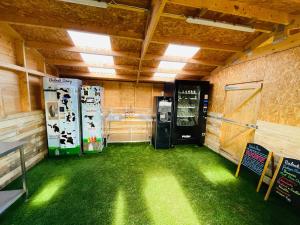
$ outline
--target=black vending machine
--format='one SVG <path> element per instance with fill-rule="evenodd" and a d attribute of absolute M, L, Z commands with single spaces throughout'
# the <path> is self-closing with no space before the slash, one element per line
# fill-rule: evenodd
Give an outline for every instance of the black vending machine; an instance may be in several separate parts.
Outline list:
<path fill-rule="evenodd" d="M 173 144 L 194 144 L 203 145 L 205 137 L 206 123 L 207 112 L 208 104 L 209 82 L 205 81 L 189 81 L 175 80 L 175 90 L 174 94 L 175 98 L 174 110 L 173 137 Z"/>
<path fill-rule="evenodd" d="M 172 130 L 173 108 L 173 97 L 156 96 L 155 98 L 154 96 L 154 105 L 153 103 L 154 108 L 153 112 L 155 113 L 154 115 L 152 129 L 152 143 L 155 149 L 160 148 L 170 148 L 172 144 Z"/>

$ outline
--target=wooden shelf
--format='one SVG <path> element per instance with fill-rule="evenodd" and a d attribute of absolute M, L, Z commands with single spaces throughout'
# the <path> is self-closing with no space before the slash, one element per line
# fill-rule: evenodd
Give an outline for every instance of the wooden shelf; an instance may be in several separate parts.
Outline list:
<path fill-rule="evenodd" d="M 36 70 L 30 69 L 24 67 L 9 63 L 6 63 L 0 62 L 0 68 L 2 68 L 15 71 L 20 72 L 27 72 L 29 74 L 35 75 L 43 77 L 55 77 L 55 76 L 48 74 L 46 74 L 42 72 Z"/>

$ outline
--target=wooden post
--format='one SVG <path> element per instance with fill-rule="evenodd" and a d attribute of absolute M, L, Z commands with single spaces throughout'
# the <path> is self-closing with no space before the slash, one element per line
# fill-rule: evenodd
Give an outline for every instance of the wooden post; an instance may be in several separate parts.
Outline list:
<path fill-rule="evenodd" d="M 41 80 L 42 84 L 41 85 L 41 109 L 45 109 L 45 104 L 44 95 L 43 84 L 43 80 Z M 46 77 L 47 75 L 47 67 L 45 62 L 45 58 L 44 61 L 44 66 L 43 71 L 45 74 Z"/>
<path fill-rule="evenodd" d="M 2 118 L 6 116 L 4 105 L 2 91 L 1 87 L 0 90 L 0 118 Z"/>
<path fill-rule="evenodd" d="M 235 177 L 238 177 L 240 169 L 244 155 L 247 148 L 244 148 L 243 152 L 240 159 L 236 172 Z"/>
<path fill-rule="evenodd" d="M 279 172 L 281 165 L 283 161 L 284 157 L 281 157 L 279 161 L 275 172 L 272 178 L 268 189 L 266 194 L 264 198 L 265 201 L 268 200 L 270 194 L 275 181 Z"/>
<path fill-rule="evenodd" d="M 263 181 L 263 179 L 268 168 L 270 161 L 271 160 L 273 156 L 273 152 L 269 152 L 269 154 L 266 161 L 264 168 L 262 173 L 257 187 L 256 192 L 259 192 L 261 185 Z"/>
<path fill-rule="evenodd" d="M 30 112 L 31 110 L 30 92 L 29 85 L 29 79 L 28 72 L 26 71 L 24 72 L 18 72 L 19 78 L 19 82 L 21 105 L 21 110 L 24 112 Z M 18 66 L 21 66 L 25 68 L 25 70 L 27 66 L 26 61 L 26 57 L 24 41 L 20 40 L 16 40 L 15 42 L 16 52 L 16 62 Z"/>

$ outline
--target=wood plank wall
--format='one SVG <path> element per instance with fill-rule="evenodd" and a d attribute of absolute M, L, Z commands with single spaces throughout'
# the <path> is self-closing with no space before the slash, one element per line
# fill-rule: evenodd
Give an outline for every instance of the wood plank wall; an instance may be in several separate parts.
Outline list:
<path fill-rule="evenodd" d="M 29 169 L 41 160 L 42 160 L 47 153 L 44 111 L 34 111 L 33 112 L 23 113 L 19 113 L 8 116 L 4 119 L 0 119 L 0 141 L 6 141 L 8 142 L 23 139 L 29 142 L 25 147 L 25 152 L 26 168 Z M 21 174 L 20 162 L 19 157 L 19 151 L 12 153 L 7 156 L 0 159 L 0 189 L 6 185 L 16 178 Z"/>
<path fill-rule="evenodd" d="M 45 130 L 45 121 L 43 107 L 43 97 L 42 78 L 41 74 L 49 73 L 56 74 L 56 71 L 50 67 L 45 65 L 45 60 L 36 50 L 27 48 L 20 36 L 6 24 L 1 23 L 0 26 L 0 141 L 14 141 L 24 139 L 28 141 L 25 150 L 26 165 L 28 169 L 44 158 L 47 152 Z M 20 175 L 19 154 L 20 153 L 16 152 L 0 159 L 0 189 Z M 18 69 L 8 69 L 17 66 Z"/>
<path fill-rule="evenodd" d="M 137 86 L 135 82 L 108 81 L 86 80 L 82 80 L 84 85 L 98 85 L 103 86 L 105 91 L 104 96 L 104 105 L 105 111 L 109 111 L 111 109 L 126 108 L 147 109 L 143 112 L 150 111 L 152 114 L 153 102 L 153 96 L 159 96 L 163 95 L 164 88 L 164 84 L 152 83 L 141 83 L 137 84 Z"/>
<path fill-rule="evenodd" d="M 164 88 L 164 84 L 143 83 L 139 83 L 137 86 L 135 82 L 104 81 L 100 81 L 84 80 L 82 84 L 95 85 L 99 85 L 104 87 L 104 109 L 105 117 L 109 112 L 116 113 L 124 113 L 125 111 L 132 112 L 139 114 L 144 114 L 153 115 L 153 106 L 154 96 L 159 96 L 163 95 Z M 112 133 L 110 137 L 110 141 L 116 142 L 121 141 L 142 141 L 147 140 L 149 135 L 152 131 L 151 125 L 149 123 L 138 121 L 135 122 L 131 121 L 123 122 L 112 122 L 110 125 Z M 105 132 L 108 133 L 108 128 L 109 124 L 105 122 Z"/>
<path fill-rule="evenodd" d="M 209 114 L 207 130 L 206 145 L 236 163 L 236 159 L 231 158 L 220 150 L 220 133 L 221 121 L 212 117 L 221 117 L 224 112 L 225 85 L 239 83 L 258 81 L 262 81 L 263 85 L 261 98 L 261 102 L 257 122 L 258 128 L 255 133 L 253 141 L 266 147 L 275 152 L 276 159 L 278 155 L 285 155 L 300 158 L 299 139 L 300 141 L 300 91 L 300 47 L 296 47 L 291 49 L 246 62 L 226 68 L 214 74 L 210 77 L 206 79 L 212 83 L 212 89 L 210 97 Z"/>

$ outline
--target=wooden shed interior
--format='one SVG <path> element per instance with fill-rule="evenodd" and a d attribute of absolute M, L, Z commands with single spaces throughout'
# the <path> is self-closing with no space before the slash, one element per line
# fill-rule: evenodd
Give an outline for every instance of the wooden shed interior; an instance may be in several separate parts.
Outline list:
<path fill-rule="evenodd" d="M 263 196 L 280 166 L 283 157 L 300 161 L 300 1 L 296 0 L 40 0 L 0 0 L 0 143 L 26 140 L 24 147 L 25 166 L 28 171 L 29 201 L 18 202 L 0 217 L 0 223 L 7 224 L 177 224 L 295 224 L 300 220 L 293 206 L 274 196 L 267 202 L 263 202 Z M 142 114 L 153 117 L 154 96 L 173 96 L 174 80 L 193 81 L 208 81 L 210 85 L 204 147 L 181 145 L 163 153 L 144 143 L 126 144 L 110 144 L 100 155 L 75 158 L 54 159 L 48 156 L 43 78 L 66 78 L 82 80 L 83 84 L 104 87 L 103 112 L 105 116 L 114 113 Z M 235 164 L 239 164 L 247 143 L 255 143 L 271 151 L 273 156 L 263 176 L 263 191 L 255 193 L 256 177 L 245 173 L 238 178 L 234 177 Z M 104 120 L 104 135 L 111 131 L 111 142 L 142 142 L 152 129 L 145 121 L 136 120 L 111 123 Z M 18 150 L 2 157 L 0 150 L 0 188 L 4 190 L 14 187 L 21 178 L 21 169 Z M 292 195 L 299 207 L 300 182 L 296 180 L 297 185 Z M 96 192 L 91 191 L 102 185 L 102 172 L 105 184 Z M 62 192 L 60 186 L 64 186 L 71 196 Z M 76 179 L 70 170 L 74 171 L 81 177 Z M 66 176 L 73 177 L 66 186 Z M 87 183 L 81 186 L 79 179 Z M 190 47 L 186 51 L 180 47 Z M 300 163 L 295 170 L 300 171 Z M 171 176 L 170 171 L 178 174 Z"/>

